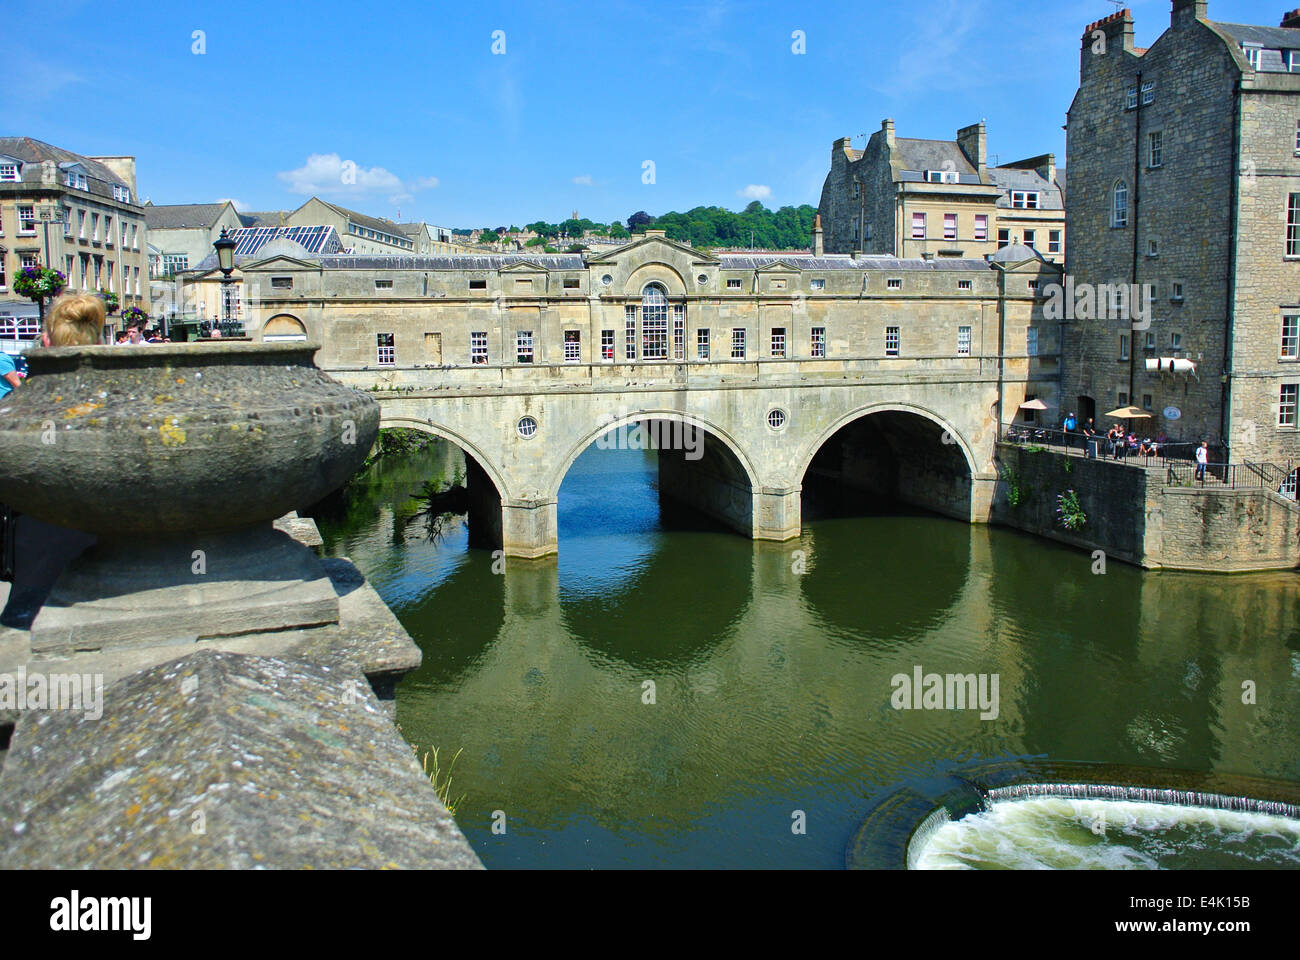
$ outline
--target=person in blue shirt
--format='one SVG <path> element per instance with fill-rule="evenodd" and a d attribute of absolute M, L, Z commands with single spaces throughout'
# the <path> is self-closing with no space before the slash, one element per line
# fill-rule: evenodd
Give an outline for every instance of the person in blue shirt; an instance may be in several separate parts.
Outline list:
<path fill-rule="evenodd" d="M 21 380 L 14 357 L 6 353 L 0 352 L 0 400 L 9 395 L 14 388 L 20 384 Z"/>

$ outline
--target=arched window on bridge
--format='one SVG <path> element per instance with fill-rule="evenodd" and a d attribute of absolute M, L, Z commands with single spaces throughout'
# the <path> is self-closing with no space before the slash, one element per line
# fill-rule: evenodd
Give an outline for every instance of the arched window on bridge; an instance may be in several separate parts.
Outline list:
<path fill-rule="evenodd" d="M 669 358 L 671 341 L 671 357 L 676 360 L 684 360 L 685 325 L 685 303 L 670 303 L 663 284 L 652 282 L 643 287 L 641 302 L 641 324 L 642 360 L 664 360 Z M 672 334 L 670 342 L 668 320 L 671 311 L 672 317 Z"/>

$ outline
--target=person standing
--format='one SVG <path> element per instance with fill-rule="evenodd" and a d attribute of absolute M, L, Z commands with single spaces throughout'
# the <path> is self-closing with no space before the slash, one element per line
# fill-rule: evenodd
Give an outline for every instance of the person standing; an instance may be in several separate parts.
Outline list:
<path fill-rule="evenodd" d="M 1203 482 L 1206 468 L 1208 463 L 1208 441 L 1202 441 L 1195 451 L 1196 466 L 1194 480 Z"/>

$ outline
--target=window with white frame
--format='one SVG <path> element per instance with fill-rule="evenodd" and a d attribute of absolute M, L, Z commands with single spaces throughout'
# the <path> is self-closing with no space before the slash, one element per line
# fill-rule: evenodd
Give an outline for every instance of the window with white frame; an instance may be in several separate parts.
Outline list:
<path fill-rule="evenodd" d="M 972 336 L 972 327 L 968 325 L 962 325 L 958 327 L 957 344 L 957 356 L 969 356 L 971 352 Z"/>
<path fill-rule="evenodd" d="M 627 304 L 625 308 L 625 359 L 631 361 L 636 360 L 637 356 L 636 337 L 636 309 L 635 305 Z"/>
<path fill-rule="evenodd" d="M 735 278 L 727 278 L 726 285 L 727 289 L 741 289 L 742 283 L 741 279 Z"/>
<path fill-rule="evenodd" d="M 944 216 L 944 239 L 949 240 L 956 240 L 958 235 L 958 230 L 957 215 L 954 213 L 946 213 Z"/>
<path fill-rule="evenodd" d="M 673 305 L 673 358 L 682 362 L 685 358 L 685 305 L 678 303 Z"/>
<path fill-rule="evenodd" d="M 746 332 L 745 328 L 741 327 L 732 329 L 731 343 L 731 359 L 745 359 L 746 353 Z"/>
<path fill-rule="evenodd" d="M 1012 191 L 1011 196 L 1011 206 L 1015 209 L 1039 209 L 1040 201 L 1040 194 L 1036 191 Z"/>
<path fill-rule="evenodd" d="M 978 242 L 985 242 L 988 238 L 988 215 L 976 215 L 974 219 L 974 240 Z"/>
<path fill-rule="evenodd" d="M 98 242 L 100 239 L 100 215 L 97 213 L 91 213 L 91 238 L 93 242 Z"/>
<path fill-rule="evenodd" d="M 67 284 L 70 289 L 74 284 L 74 256 L 70 254 L 65 256 L 65 273 L 67 280 Z"/>
<path fill-rule="evenodd" d="M 1146 256 L 1150 258 L 1157 258 L 1159 255 L 1159 240 L 1151 237 L 1147 242 Z"/>
<path fill-rule="evenodd" d="M 1300 384 L 1294 383 L 1282 383 L 1280 387 L 1278 415 L 1278 427 L 1295 427 L 1297 423 L 1297 396 L 1300 391 Z"/>
<path fill-rule="evenodd" d="M 40 333 L 40 321 L 36 318 L 15 318 L 5 317 L 0 319 L 0 339 L 14 341 L 35 341 Z"/>
<path fill-rule="evenodd" d="M 87 212 L 83 209 L 78 211 L 79 225 L 79 237 L 82 239 L 86 239 L 87 235 L 86 225 L 87 221 Z"/>
<path fill-rule="evenodd" d="M 115 292 L 115 282 L 116 274 L 113 261 L 106 261 L 107 286 L 108 292 Z M 129 278 L 124 278 L 123 286 L 122 290 L 123 294 L 128 293 Z"/>
<path fill-rule="evenodd" d="M 786 328 L 782 327 L 773 327 L 771 331 L 770 341 L 771 357 L 776 358 L 784 358 L 786 355 Z"/>
<path fill-rule="evenodd" d="M 1148 167 L 1155 168 L 1162 166 L 1163 160 L 1163 136 L 1162 131 L 1153 131 L 1148 134 Z"/>
<path fill-rule="evenodd" d="M 1119 360 L 1128 360 L 1130 356 L 1130 338 L 1128 334 L 1121 334 L 1119 337 Z"/>
<path fill-rule="evenodd" d="M 36 233 L 35 221 L 36 223 L 35 209 L 33 205 L 21 205 L 17 207 L 18 215 L 18 234 L 23 235 L 32 235 Z"/>
<path fill-rule="evenodd" d="M 33 269 L 39 267 L 39 254 L 34 252 L 25 252 L 20 254 L 20 268 L 25 269 Z"/>
<path fill-rule="evenodd" d="M 162 257 L 162 267 L 164 276 L 170 276 L 188 269 L 188 254 L 164 254 Z"/>
<path fill-rule="evenodd" d="M 702 360 L 706 360 L 710 359 L 710 331 L 706 328 L 701 328 L 697 330 L 697 359 Z"/>
<path fill-rule="evenodd" d="M 470 336 L 470 361 L 472 365 L 485 365 L 489 362 L 488 353 L 488 335 L 486 331 L 471 331 Z"/>
<path fill-rule="evenodd" d="M 19 179 L 19 169 L 17 163 L 8 162 L 0 163 L 0 181 L 9 182 L 17 182 Z"/>
<path fill-rule="evenodd" d="M 813 278 L 809 280 L 810 290 L 821 291 L 825 289 L 825 278 Z"/>
<path fill-rule="evenodd" d="M 1036 230 L 1025 229 L 1023 232 L 1022 241 L 1024 245 L 1033 248 L 1036 241 Z"/>
<path fill-rule="evenodd" d="M 659 360 L 668 358 L 668 304 L 665 290 L 660 284 L 652 283 L 643 288 L 641 304 L 642 358 L 648 360 Z"/>
<path fill-rule="evenodd" d="M 1141 103 L 1144 105 L 1150 104 L 1154 101 L 1155 97 L 1156 82 L 1152 80 L 1147 80 L 1142 83 L 1141 90 Z"/>
<path fill-rule="evenodd" d="M 64 207 L 62 210 L 62 215 L 64 234 L 65 237 L 69 237 L 72 235 L 74 214 L 72 207 Z"/>
<path fill-rule="evenodd" d="M 1300 120 L 1298 120 L 1297 125 L 1295 147 L 1294 151 L 1295 155 L 1300 156 Z"/>
<path fill-rule="evenodd" d="M 1300 193 L 1290 193 L 1288 199 L 1286 237 L 1286 257 L 1300 257 Z"/>
<path fill-rule="evenodd" d="M 1033 326 L 1026 329 L 1026 352 L 1027 356 L 1032 357 L 1038 356 L 1039 348 L 1038 340 L 1039 330 Z"/>
<path fill-rule="evenodd" d="M 109 215 L 105 215 L 104 224 L 104 236 L 106 245 L 111 246 L 114 244 L 113 218 Z"/>
<path fill-rule="evenodd" d="M 615 359 L 615 330 L 611 329 L 601 329 L 601 358 L 602 362 L 613 362 Z"/>
<path fill-rule="evenodd" d="M 1177 351 L 1182 349 L 1183 338 L 1181 332 L 1171 332 L 1170 337 L 1170 346 L 1171 350 Z"/>
<path fill-rule="evenodd" d="M 974 288 L 971 280 L 957 280 L 957 287 L 959 291 L 970 291 Z"/>
<path fill-rule="evenodd" d="M 887 290 L 902 290 L 902 278 L 887 278 Z"/>
<path fill-rule="evenodd" d="M 1170 286 L 1170 299 L 1173 301 L 1181 301 L 1184 299 L 1183 286 L 1183 282 L 1173 281 Z"/>
<path fill-rule="evenodd" d="M 811 356 L 814 358 L 824 358 L 826 355 L 826 332 L 825 327 L 811 327 Z"/>
<path fill-rule="evenodd" d="M 1260 60 L 1262 53 L 1262 45 L 1244 42 L 1241 45 L 1246 58 L 1252 68 L 1258 71 L 1260 64 Z"/>
<path fill-rule="evenodd" d="M 390 366 L 395 364 L 395 339 L 393 333 L 378 333 L 376 337 L 377 349 L 377 363 L 382 366 Z"/>
<path fill-rule="evenodd" d="M 530 364 L 534 362 L 534 347 L 533 330 L 517 331 L 516 338 L 516 362 Z"/>
<path fill-rule="evenodd" d="M 1300 319 L 1300 315 L 1294 314 L 1283 314 L 1282 319 L 1280 351 L 1279 357 L 1285 359 L 1295 359 L 1300 358 Z"/>
<path fill-rule="evenodd" d="M 565 363 L 575 363 L 581 361 L 581 335 L 579 330 L 565 330 L 563 333 L 564 338 L 563 343 L 564 352 L 563 357 Z"/>
<path fill-rule="evenodd" d="M 1125 109 L 1136 109 L 1138 102 L 1138 90 L 1136 86 L 1126 88 L 1125 103 Z"/>
<path fill-rule="evenodd" d="M 1128 188 L 1125 180 L 1119 180 L 1114 185 L 1112 191 L 1112 201 L 1111 226 L 1117 228 L 1128 226 Z"/>
<path fill-rule="evenodd" d="M 0 291 L 7 289 L 6 261 L 6 257 L 0 254 Z"/>
<path fill-rule="evenodd" d="M 128 225 L 125 221 L 121 221 L 120 228 L 120 237 L 121 245 L 124 249 L 128 247 L 129 232 Z"/>
<path fill-rule="evenodd" d="M 896 326 L 887 326 L 885 334 L 885 356 L 899 356 L 901 342 L 900 333 L 900 328 Z"/>
<path fill-rule="evenodd" d="M 1001 249 L 1009 245 L 1010 245 L 1010 230 L 1006 228 L 1000 228 L 998 231 L 998 248 Z"/>
<path fill-rule="evenodd" d="M 1060 254 L 1062 245 L 1061 241 L 1062 231 L 1058 230 L 1049 230 L 1048 253 Z"/>
<path fill-rule="evenodd" d="M 926 239 L 926 213 L 922 212 L 914 212 L 912 215 L 912 239 L 917 240 L 922 240 Z"/>

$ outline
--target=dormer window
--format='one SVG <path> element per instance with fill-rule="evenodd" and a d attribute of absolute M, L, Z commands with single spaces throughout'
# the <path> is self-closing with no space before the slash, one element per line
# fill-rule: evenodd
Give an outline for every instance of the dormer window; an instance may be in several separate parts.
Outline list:
<path fill-rule="evenodd" d="M 930 170 L 926 172 L 926 181 L 932 183 L 942 183 L 955 184 L 959 183 L 959 173 L 954 170 Z"/>
<path fill-rule="evenodd" d="M 1253 69 L 1259 70 L 1263 47 L 1259 44 L 1247 43 L 1243 43 L 1242 48 L 1247 60 Z"/>
<path fill-rule="evenodd" d="M 1039 200 L 1040 196 L 1039 192 L 1033 191 L 1011 191 L 1011 207 L 1017 209 L 1039 209 Z"/>
<path fill-rule="evenodd" d="M 17 182 L 20 178 L 20 173 L 19 164 L 12 162 L 0 162 L 0 181 L 5 182 Z"/>
<path fill-rule="evenodd" d="M 65 180 L 65 185 L 71 188 L 82 190 L 88 190 L 88 183 L 86 175 L 72 170 L 68 170 Z"/>
<path fill-rule="evenodd" d="M 1300 72 L 1300 50 L 1288 50 L 1283 52 L 1284 63 L 1289 72 Z"/>
<path fill-rule="evenodd" d="M 121 202 L 130 203 L 130 191 L 128 187 L 117 185 L 113 185 L 113 198 Z"/>

